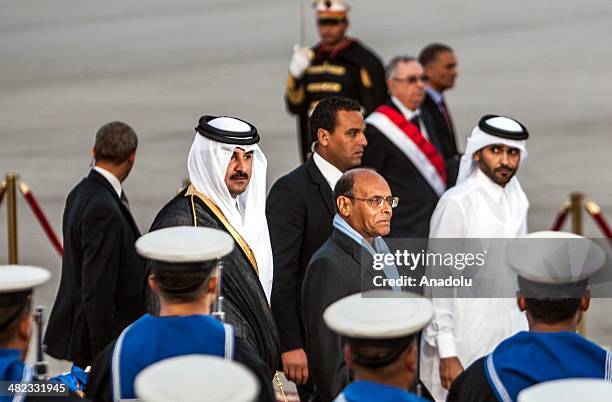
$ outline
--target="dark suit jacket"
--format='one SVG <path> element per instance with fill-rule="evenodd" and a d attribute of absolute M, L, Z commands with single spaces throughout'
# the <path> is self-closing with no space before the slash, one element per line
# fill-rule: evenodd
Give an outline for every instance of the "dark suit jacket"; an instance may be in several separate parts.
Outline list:
<path fill-rule="evenodd" d="M 84 368 L 92 363 L 96 355 L 118 336 L 123 329 L 144 313 L 145 262 L 136 253 L 134 245 L 140 233 L 132 215 L 106 179 L 94 170 L 89 173 L 68 195 L 64 212 L 63 223 L 64 253 L 60 286 L 49 320 L 45 336 L 48 354 L 56 358 L 69 360 Z"/>
<path fill-rule="evenodd" d="M 271 301 L 272 308 L 279 332 L 281 352 L 304 347 L 301 301 L 302 282 L 309 262 L 312 256 L 328 238 L 331 232 L 334 212 L 332 190 L 311 157 L 305 163 L 281 178 L 274 184 L 268 196 L 266 210 L 274 260 L 274 277 Z"/>
<path fill-rule="evenodd" d="M 333 400 L 350 381 L 349 369 L 344 360 L 343 349 L 340 336 L 329 329 L 323 321 L 323 312 L 332 303 L 346 296 L 374 288 L 373 280 L 374 276 L 385 276 L 383 271 L 375 271 L 372 266 L 373 260 L 368 252 L 350 238 L 336 229 L 333 229 L 331 236 L 317 252 L 313 255 L 304 279 L 302 307 L 305 329 L 306 351 L 309 357 L 309 373 L 314 381 L 319 400 L 327 402 Z"/>
<path fill-rule="evenodd" d="M 457 176 L 461 155 L 458 151 L 456 143 L 456 137 L 452 118 L 450 128 L 443 115 L 431 96 L 426 92 L 425 98 L 421 106 L 421 110 L 423 114 L 428 116 L 428 118 L 432 123 L 436 134 L 439 140 L 441 154 L 444 158 L 447 166 L 447 171 L 449 187 L 454 186 Z"/>
<path fill-rule="evenodd" d="M 430 218 L 437 204 L 439 197 L 419 171 L 400 149 L 375 127 L 368 123 L 366 131 L 368 146 L 365 148 L 361 166 L 374 168 L 387 180 L 393 195 L 400 198 L 398 207 L 393 210 L 390 237 L 428 237 Z M 433 121 L 428 114 L 422 113 L 422 120 L 432 143 L 440 150 L 440 141 Z M 397 110 L 392 101 L 386 104 Z"/>

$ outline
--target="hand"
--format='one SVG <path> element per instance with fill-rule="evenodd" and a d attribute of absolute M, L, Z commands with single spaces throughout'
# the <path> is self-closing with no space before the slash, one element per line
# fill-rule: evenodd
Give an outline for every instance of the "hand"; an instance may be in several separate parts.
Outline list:
<path fill-rule="evenodd" d="M 309 67 L 311 59 L 310 54 L 311 52 L 309 48 L 305 47 L 301 47 L 296 44 L 293 49 L 293 55 L 289 65 L 289 72 L 295 79 L 301 78 L 307 68 Z"/>
<path fill-rule="evenodd" d="M 297 385 L 303 385 L 308 381 L 309 375 L 307 358 L 304 349 L 298 348 L 282 353 L 281 358 L 283 366 L 283 371 L 286 377 Z"/>
<path fill-rule="evenodd" d="M 440 359 L 440 378 L 442 387 L 448 390 L 455 379 L 458 376 L 465 370 L 457 357 L 451 357 L 447 358 Z"/>

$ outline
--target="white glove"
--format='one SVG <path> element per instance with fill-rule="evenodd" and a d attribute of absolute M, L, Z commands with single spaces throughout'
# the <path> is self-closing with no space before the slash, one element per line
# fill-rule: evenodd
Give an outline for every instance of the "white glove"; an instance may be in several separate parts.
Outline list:
<path fill-rule="evenodd" d="M 289 65 L 289 72 L 293 77 L 297 79 L 301 77 L 310 64 L 310 49 L 307 47 L 301 47 L 296 44 L 293 49 L 293 55 Z"/>

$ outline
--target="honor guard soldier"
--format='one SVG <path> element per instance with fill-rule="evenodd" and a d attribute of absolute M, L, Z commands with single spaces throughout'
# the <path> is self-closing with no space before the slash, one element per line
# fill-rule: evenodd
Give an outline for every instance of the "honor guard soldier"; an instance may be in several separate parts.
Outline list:
<path fill-rule="evenodd" d="M 175 357 L 158 362 L 142 371 L 136 378 L 135 386 L 138 397 L 145 402 L 166 402 L 170 401 L 191 402 L 210 402 L 214 401 L 233 402 L 255 402 L 259 386 L 255 376 L 242 365 L 212 356 L 189 355 L 187 356 Z"/>
<path fill-rule="evenodd" d="M 612 394 L 612 384 L 601 380 L 589 379 L 567 379 L 548 382 L 531 387 L 521 392 L 518 398 L 518 402 L 575 402 L 579 401 L 590 402 L 609 402 Z"/>
<path fill-rule="evenodd" d="M 343 298 L 328 307 L 323 316 L 325 323 L 334 331 L 341 335 L 345 342 L 344 351 L 345 359 L 353 371 L 353 381 L 334 400 L 340 402 L 392 401 L 397 402 L 425 402 L 426 400 L 408 391 L 412 386 L 417 376 L 417 335 L 423 327 L 429 323 L 433 316 L 433 306 L 429 300 L 409 293 L 399 294 L 390 290 L 373 290 Z"/>
<path fill-rule="evenodd" d="M 489 354 L 477 360 L 453 381 L 446 402 L 478 402 L 515 401 L 522 390 L 538 383 L 568 378 L 598 378 L 612 383 L 612 354 L 577 333 L 577 327 L 590 303 L 590 294 L 587 288 L 589 280 L 605 264 L 606 256 L 601 247 L 591 240 L 574 234 L 550 231 L 531 233 L 510 244 L 507 256 L 510 268 L 517 273 L 519 290 L 517 300 L 518 307 L 526 313 L 529 324 L 529 331 L 522 331 L 504 340 Z M 575 400 L 592 402 L 589 398 L 581 397 Z"/>
<path fill-rule="evenodd" d="M 290 113 L 297 115 L 300 140 L 300 151 L 303 162 L 311 151 L 311 144 L 317 139 L 309 137 L 308 118 L 319 101 L 326 97 L 334 95 L 347 97 L 358 101 L 363 107 L 366 115 L 387 100 L 387 90 L 384 69 L 378 56 L 355 39 L 345 35 L 349 24 L 347 13 L 349 8 L 345 0 L 316 0 L 312 2 L 316 12 L 316 17 L 320 42 L 311 48 L 295 45 L 293 56 L 289 65 L 289 76 L 287 82 L 285 97 L 287 108 Z"/>
<path fill-rule="evenodd" d="M 3 385 L 0 391 L 0 401 L 25 401 L 23 402 L 50 400 L 58 402 L 79 399 L 70 393 L 67 385 L 60 383 L 29 384 L 40 388 L 43 384 L 45 389 L 54 392 L 53 397 L 50 393 L 19 393 L 20 387 L 27 387 L 29 381 L 40 381 L 46 379 L 46 366 L 42 359 L 42 345 L 38 345 L 38 361 L 36 367 L 32 367 L 24 363 L 33 332 L 32 301 L 33 289 L 47 282 L 51 275 L 46 269 L 28 266 L 9 265 L 11 266 L 0 266 L 0 381 Z M 66 396 L 58 396 L 57 391 Z M 37 330 L 41 331 L 41 325 Z"/>
<path fill-rule="evenodd" d="M 115 401 L 135 398 L 134 381 L 137 375 L 148 366 L 166 358 L 192 354 L 211 355 L 241 362 L 250 368 L 259 378 L 261 391 L 259 401 L 269 401 L 273 399 L 271 384 L 265 365 L 252 349 L 234 335 L 233 327 L 210 316 L 210 306 L 215 302 L 217 307 L 213 314 L 222 318 L 222 300 L 218 293 L 221 281 L 225 280 L 218 265 L 222 258 L 231 253 L 234 247 L 234 242 L 230 235 L 219 230 L 196 227 L 172 227 L 148 233 L 136 241 L 136 249 L 140 255 L 151 260 L 151 274 L 148 279 L 150 288 L 159 295 L 161 308 L 159 318 L 146 314 L 123 331 L 117 341 L 108 346 L 94 362 L 86 394 L 96 401 Z"/>

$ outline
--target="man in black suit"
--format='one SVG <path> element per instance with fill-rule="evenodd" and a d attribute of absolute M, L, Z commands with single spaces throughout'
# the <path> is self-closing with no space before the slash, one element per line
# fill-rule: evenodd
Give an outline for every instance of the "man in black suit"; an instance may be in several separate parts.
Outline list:
<path fill-rule="evenodd" d="M 457 62 L 452 48 L 444 44 L 434 43 L 423 48 L 418 57 L 419 61 L 423 67 L 427 80 L 425 90 L 425 98 L 421 107 L 422 111 L 431 115 L 436 126 L 436 131 L 440 136 L 442 146 L 441 151 L 448 166 L 449 172 L 448 182 L 450 187 L 454 185 L 457 177 L 459 163 L 461 156 L 457 149 L 455 132 L 452 118 L 444 96 L 444 92 L 454 87 L 455 81 L 458 74 L 457 69 Z"/>
<path fill-rule="evenodd" d="M 59 359 L 66 359 L 84 368 L 92 363 L 97 354 L 120 334 L 122 330 L 144 313 L 145 262 L 134 249 L 135 241 L 141 234 L 130 212 L 127 199 L 120 185 L 128 176 L 134 164 L 138 140 L 135 131 L 123 122 L 112 122 L 104 125 L 97 132 L 93 149 L 94 168 L 68 195 L 64 212 L 63 223 L 64 252 L 60 285 L 45 335 L 48 354 Z"/>
<path fill-rule="evenodd" d="M 306 269 L 311 257 L 327 239 L 331 233 L 334 211 L 332 190 L 343 172 L 359 165 L 366 142 L 364 131 L 365 125 L 359 104 L 351 99 L 339 97 L 329 97 L 318 103 L 310 119 L 311 136 L 317 139 L 313 155 L 302 165 L 278 180 L 271 189 L 267 201 L 267 216 L 274 260 L 274 277 L 271 304 L 279 332 L 283 370 L 288 379 L 297 383 L 301 400 L 306 400 L 312 392 L 312 383 L 309 378 L 307 357 L 304 348 L 304 331 L 300 306 L 302 283 Z"/>
<path fill-rule="evenodd" d="M 400 198 L 401 202 L 395 212 L 390 235 L 394 237 L 427 238 L 429 230 L 429 221 L 439 198 L 448 187 L 447 178 L 450 174 L 442 152 L 444 142 L 436 128 L 432 117 L 420 109 L 425 93 L 424 74 L 422 66 L 415 58 L 407 56 L 397 56 L 387 66 L 388 85 L 391 96 L 389 102 L 381 106 L 366 119 L 367 126 L 366 135 L 368 143 L 362 162 L 362 166 L 374 168 L 389 182 L 392 192 Z"/>
<path fill-rule="evenodd" d="M 334 188 L 334 198 L 337 212 L 333 220 L 333 230 L 330 237 L 312 257 L 304 279 L 302 295 L 302 311 L 304 322 L 306 351 L 309 358 L 309 369 L 315 384 L 316 396 L 314 401 L 332 401 L 350 381 L 349 369 L 344 360 L 340 336 L 329 329 L 323 321 L 323 312 L 332 303 L 346 296 L 370 289 L 388 289 L 383 280 L 399 278 L 399 273 L 394 263 L 386 265 L 380 270 L 375 269 L 374 260 L 376 254 L 392 254 L 381 237 L 390 233 L 392 210 L 398 204 L 398 199 L 392 196 L 390 188 L 382 176 L 370 169 L 352 169 L 343 174 Z M 394 285 L 393 290 L 402 290 Z"/>

